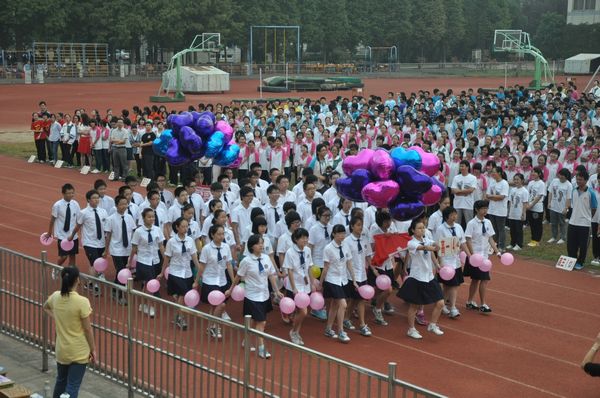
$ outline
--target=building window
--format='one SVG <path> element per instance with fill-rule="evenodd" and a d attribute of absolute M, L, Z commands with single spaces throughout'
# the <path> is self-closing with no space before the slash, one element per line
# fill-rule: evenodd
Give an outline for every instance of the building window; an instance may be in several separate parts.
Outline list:
<path fill-rule="evenodd" d="M 595 10 L 596 6 L 596 0 L 574 0 L 573 3 L 573 11 L 591 10 Z"/>

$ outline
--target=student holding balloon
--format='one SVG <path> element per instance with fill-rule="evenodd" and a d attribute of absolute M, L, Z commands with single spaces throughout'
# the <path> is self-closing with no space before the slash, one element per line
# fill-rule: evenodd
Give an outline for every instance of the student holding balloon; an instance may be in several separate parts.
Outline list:
<path fill-rule="evenodd" d="M 147 208 L 141 212 L 142 220 L 142 225 L 134 231 L 131 241 L 131 249 L 130 260 L 136 256 L 136 277 L 142 284 L 142 288 L 146 286 L 149 281 L 155 280 L 160 273 L 161 256 L 164 256 L 164 248 L 163 243 L 165 239 L 162 228 L 155 225 L 156 217 L 154 210 Z M 146 304 L 140 304 L 139 310 L 151 317 L 155 317 L 155 310 L 153 306 L 148 307 Z M 159 291 L 153 291 L 154 296 L 160 297 Z"/>
<path fill-rule="evenodd" d="M 467 309 L 478 310 L 483 313 L 488 313 L 493 312 L 486 302 L 486 298 L 487 286 L 490 280 L 490 275 L 491 263 L 488 259 L 488 251 L 490 246 L 495 254 L 501 256 L 493 238 L 495 232 L 491 223 L 486 217 L 488 209 L 488 201 L 482 200 L 477 200 L 474 205 L 476 216 L 468 222 L 465 232 L 467 247 L 471 256 L 467 258 L 464 269 L 464 275 L 470 277 L 471 281 L 468 300 L 466 305 Z M 473 300 L 478 291 L 481 303 L 481 307 Z"/>
<path fill-rule="evenodd" d="M 292 234 L 292 238 L 293 246 L 286 251 L 285 258 L 282 265 L 283 270 L 288 276 L 285 280 L 286 295 L 292 299 L 296 298 L 299 293 L 303 297 L 307 297 L 311 292 L 314 279 L 312 274 L 309 270 L 312 259 L 311 250 L 308 246 L 309 232 L 303 228 L 298 228 Z M 302 308 L 297 305 L 296 313 L 293 318 L 293 324 L 290 333 L 290 338 L 293 343 L 299 345 L 305 345 L 300 335 L 300 330 L 303 322 L 308 312 L 307 307 Z"/>
<path fill-rule="evenodd" d="M 228 289 L 234 277 L 233 269 L 231 264 L 232 258 L 230 248 L 225 242 L 225 231 L 223 226 L 219 225 L 213 225 L 209 230 L 208 235 L 210 242 L 202 248 L 199 260 L 200 267 L 196 281 L 198 285 L 202 279 L 201 294 L 201 302 L 209 303 L 210 299 L 209 294 L 216 290 L 225 293 Z M 225 301 L 215 306 L 211 305 L 209 312 L 210 314 L 220 318 L 225 310 Z M 223 337 L 219 326 L 214 324 L 209 327 L 208 331 L 211 337 L 219 339 Z"/>

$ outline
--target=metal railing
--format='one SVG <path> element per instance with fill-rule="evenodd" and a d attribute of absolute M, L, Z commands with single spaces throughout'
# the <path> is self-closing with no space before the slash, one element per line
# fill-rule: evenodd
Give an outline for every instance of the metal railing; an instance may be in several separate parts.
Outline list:
<path fill-rule="evenodd" d="M 396 379 L 396 363 L 388 363 L 388 374 L 383 374 L 289 342 L 250 327 L 250 318 L 246 316 L 244 325 L 223 320 L 202 312 L 190 309 L 134 289 L 134 282 L 130 279 L 126 287 L 86 275 L 81 273 L 82 287 L 90 283 L 98 288 L 79 289 L 79 293 L 89 299 L 93 309 L 91 317 L 97 348 L 97 359 L 90 367 L 95 372 L 126 387 L 130 398 L 135 392 L 154 397 L 361 397 L 443 397 L 435 393 Z M 62 267 L 46 262 L 46 251 L 38 259 L 0 247 L 0 332 L 39 348 L 42 352 L 42 371 L 48 370 L 48 360 L 55 348 L 55 335 L 50 318 L 41 308 L 50 293 L 60 289 L 59 281 L 51 276 Z M 266 348 L 273 355 L 270 361 L 259 359 L 252 348 L 257 337 L 264 338 Z M 187 320 L 187 332 L 176 328 L 172 321 L 177 314 Z M 213 339 L 207 332 L 208 327 L 215 325 L 221 327 L 223 339 Z M 124 298 L 128 305 L 119 304 L 117 298 Z"/>

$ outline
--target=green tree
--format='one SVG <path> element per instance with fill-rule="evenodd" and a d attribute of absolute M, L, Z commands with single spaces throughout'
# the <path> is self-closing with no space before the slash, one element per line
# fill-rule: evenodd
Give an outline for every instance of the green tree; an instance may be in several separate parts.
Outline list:
<path fill-rule="evenodd" d="M 546 58 L 551 59 L 560 57 L 562 52 L 562 40 L 566 26 L 565 17 L 554 12 L 548 12 L 541 15 L 540 22 L 534 35 L 532 41 L 535 46 L 540 49 Z"/>

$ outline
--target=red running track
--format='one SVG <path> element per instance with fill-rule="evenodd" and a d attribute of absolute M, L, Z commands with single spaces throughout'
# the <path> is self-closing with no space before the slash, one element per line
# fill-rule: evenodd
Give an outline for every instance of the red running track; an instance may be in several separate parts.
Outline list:
<path fill-rule="evenodd" d="M 512 267 L 504 267 L 496 261 L 489 293 L 489 302 L 495 312 L 487 316 L 462 310 L 463 314 L 458 320 L 441 319 L 440 325 L 445 332 L 444 336 L 436 337 L 420 328 L 425 337 L 421 342 L 406 338 L 406 305 L 394 297 L 392 301 L 398 313 L 387 317 L 391 325 L 384 327 L 375 325 L 371 315 L 368 321 L 374 332 L 373 337 L 367 339 L 351 332 L 352 342 L 347 346 L 323 337 L 323 323 L 311 318 L 306 321 L 302 334 L 307 346 L 384 373 L 390 360 L 398 363 L 398 378 L 453 397 L 479 396 L 492 397 L 599 397 L 597 381 L 584 374 L 578 365 L 600 329 L 600 302 L 599 281 L 587 272 L 564 272 L 542 263 L 518 259 Z M 60 196 L 60 186 L 67 181 L 76 186 L 76 199 L 83 205 L 85 192 L 91 187 L 96 176 L 79 174 L 74 170 L 52 168 L 48 165 L 28 164 L 22 159 L 0 157 L 0 245 L 37 257 L 42 249 L 38 240 L 40 233 L 47 229 L 50 207 Z M 271 313 L 266 331 L 287 339 L 289 328 L 280 321 L 276 313 Z M 234 306 L 228 310 L 236 321 L 241 322 L 241 308 Z M 459 303 L 465 302 L 468 285 L 463 285 L 459 292 Z M 109 194 L 116 194 L 118 183 L 109 182 Z M 87 260 L 80 254 L 79 261 L 83 270 L 87 270 Z M 56 261 L 56 253 L 50 249 L 50 261 Z"/>

